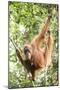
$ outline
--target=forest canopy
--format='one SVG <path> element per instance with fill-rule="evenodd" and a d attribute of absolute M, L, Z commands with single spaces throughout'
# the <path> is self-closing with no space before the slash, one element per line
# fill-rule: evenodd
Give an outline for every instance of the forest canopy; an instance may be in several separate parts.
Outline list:
<path fill-rule="evenodd" d="M 59 47 L 58 38 L 58 34 L 59 30 L 58 29 L 59 25 L 58 16 L 59 13 L 58 8 L 59 8 L 57 4 L 44 4 L 36 3 L 20 2 L 13 2 L 9 1 L 8 4 L 9 8 L 8 9 L 8 22 L 9 28 L 8 26 L 9 32 L 9 36 L 23 52 L 24 44 L 26 43 L 30 43 L 33 38 L 42 30 L 43 25 L 44 25 L 47 18 L 50 13 L 52 16 L 52 18 L 50 26 L 51 32 L 53 36 L 54 40 L 54 44 L 52 56 L 52 62 L 49 68 L 48 67 L 48 71 L 46 77 L 44 77 L 44 71 L 43 73 L 39 73 L 37 80 L 33 82 L 27 77 L 26 76 L 26 71 L 25 71 L 23 66 L 22 65 L 18 60 L 15 50 L 15 49 L 11 41 L 9 39 L 9 88 L 25 87 L 30 87 L 45 86 L 51 86 L 58 85 L 58 61 L 59 63 L 58 58 L 58 45 Z"/>

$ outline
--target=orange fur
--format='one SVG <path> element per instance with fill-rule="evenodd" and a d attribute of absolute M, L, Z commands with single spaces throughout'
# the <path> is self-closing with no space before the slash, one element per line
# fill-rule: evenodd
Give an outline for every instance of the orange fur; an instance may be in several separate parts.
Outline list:
<path fill-rule="evenodd" d="M 45 49 L 42 48 L 40 47 L 44 41 L 46 32 L 48 32 L 49 24 L 50 24 L 50 19 L 51 17 L 49 16 L 48 19 L 44 27 L 43 28 L 41 33 L 39 33 L 39 35 L 36 36 L 36 38 L 32 40 L 31 44 L 28 44 L 24 46 L 28 48 L 30 52 L 29 53 L 31 54 L 31 59 L 29 58 L 30 61 L 32 65 L 34 65 L 35 66 L 35 69 L 34 70 L 32 70 L 33 72 L 30 73 L 32 74 L 32 80 L 34 80 L 35 79 L 35 71 L 39 69 L 41 70 L 41 69 L 44 69 L 46 66 L 49 66 L 51 62 L 52 47 L 53 48 L 53 39 L 52 36 L 51 36 L 50 35 L 48 36 L 47 45 L 46 45 Z M 29 56 L 28 57 L 29 57 Z"/>

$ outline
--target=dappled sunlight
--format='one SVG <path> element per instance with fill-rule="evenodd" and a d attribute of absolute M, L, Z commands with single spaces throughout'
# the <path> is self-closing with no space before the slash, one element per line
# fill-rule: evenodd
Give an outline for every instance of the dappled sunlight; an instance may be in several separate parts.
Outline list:
<path fill-rule="evenodd" d="M 19 27 L 20 32 L 21 32 L 23 35 L 26 30 L 24 26 L 20 24 Z"/>

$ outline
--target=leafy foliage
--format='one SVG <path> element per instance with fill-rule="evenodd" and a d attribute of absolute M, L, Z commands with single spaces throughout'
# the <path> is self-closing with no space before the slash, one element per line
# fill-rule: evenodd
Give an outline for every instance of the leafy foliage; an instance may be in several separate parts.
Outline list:
<path fill-rule="evenodd" d="M 39 33 L 42 28 L 45 22 L 46 18 L 47 18 L 49 13 L 53 14 L 52 15 L 51 26 L 51 31 L 53 35 L 54 39 L 54 46 L 52 56 L 52 63 L 50 67 L 49 66 L 48 71 L 46 75 L 45 76 L 45 72 L 41 73 L 43 72 L 40 72 L 35 82 L 32 81 L 28 79 L 30 78 L 26 77 L 26 70 L 25 72 L 23 65 L 22 67 L 21 63 L 18 62 L 15 50 L 15 48 L 14 48 L 12 43 L 11 42 L 10 40 L 9 43 L 9 88 L 25 87 L 32 87 L 43 86 L 47 86 L 58 85 L 58 45 L 59 47 L 58 42 L 58 31 L 59 33 L 58 28 L 58 5 L 51 4 L 47 4 L 31 3 L 15 2 L 10 2 L 8 3 L 9 5 L 9 13 L 8 11 L 9 15 L 9 37 L 11 37 L 18 46 L 23 50 L 24 44 L 28 42 L 28 43 L 32 41 L 31 40 Z"/>

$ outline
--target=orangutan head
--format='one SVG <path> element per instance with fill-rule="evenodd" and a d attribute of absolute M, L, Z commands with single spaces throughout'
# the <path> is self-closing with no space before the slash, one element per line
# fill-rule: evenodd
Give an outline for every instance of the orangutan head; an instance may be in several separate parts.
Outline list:
<path fill-rule="evenodd" d="M 28 44 L 27 43 L 24 47 L 24 53 L 26 57 L 26 59 L 30 60 L 32 56 L 32 46 Z"/>

